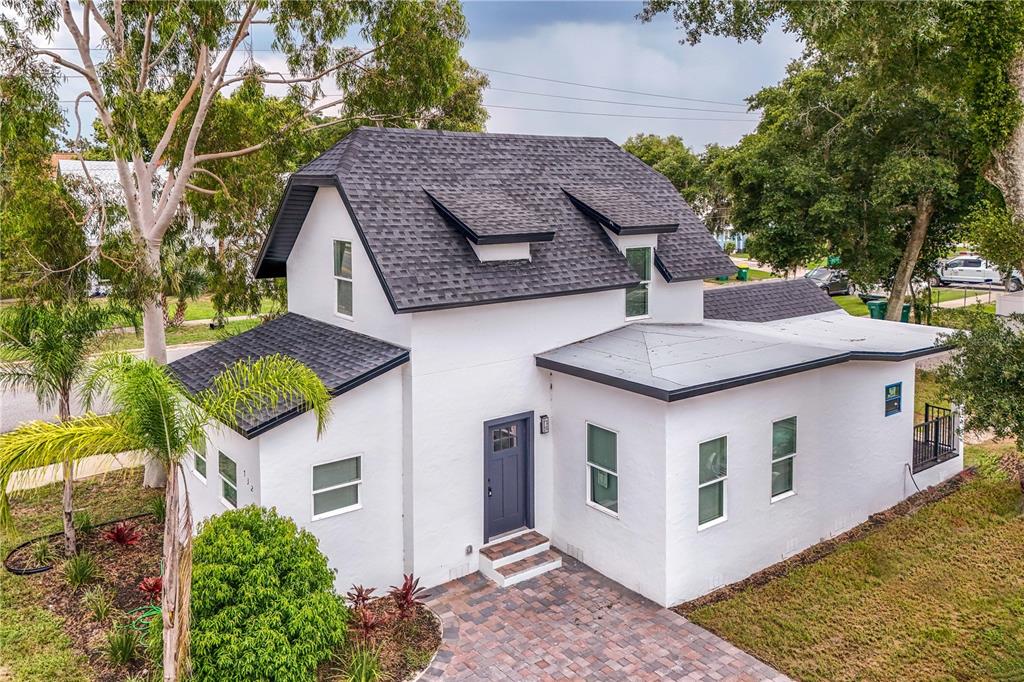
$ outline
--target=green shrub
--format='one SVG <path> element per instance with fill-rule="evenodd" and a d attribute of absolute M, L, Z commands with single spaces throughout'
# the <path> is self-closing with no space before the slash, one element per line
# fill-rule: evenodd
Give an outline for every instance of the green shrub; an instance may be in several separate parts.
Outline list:
<path fill-rule="evenodd" d="M 112 663 L 119 665 L 130 663 L 137 657 L 141 644 L 141 633 L 127 626 L 119 625 L 111 629 L 107 634 L 106 641 L 103 649 L 105 654 Z"/>
<path fill-rule="evenodd" d="M 193 558 L 191 649 L 194 679 L 198 681 L 222 681 L 262 679 L 309 681 L 317 668 L 345 638 L 348 613 L 340 598 L 333 593 L 334 576 L 311 533 L 298 529 L 291 519 L 281 517 L 273 510 L 251 506 L 214 516 L 202 525 L 194 543 Z"/>
<path fill-rule="evenodd" d="M 100 571 L 98 564 L 90 554 L 85 553 L 81 553 L 67 560 L 64 564 L 64 572 L 66 580 L 73 589 L 77 589 L 83 585 L 95 579 Z"/>
<path fill-rule="evenodd" d="M 73 525 L 78 532 L 87 533 L 91 531 L 94 527 L 94 523 L 90 513 L 87 511 L 83 510 L 74 513 L 73 518 Z"/>
<path fill-rule="evenodd" d="M 52 563 L 54 555 L 52 546 L 48 538 L 42 538 L 32 543 L 30 547 L 30 554 L 36 566 L 46 566 Z"/>
<path fill-rule="evenodd" d="M 146 658 L 158 671 L 162 669 L 163 635 L 163 629 L 162 614 L 159 612 L 148 621 L 144 643 Z"/>
<path fill-rule="evenodd" d="M 365 645 L 360 645 L 353 648 L 348 654 L 348 661 L 346 665 L 346 674 L 343 679 L 347 682 L 377 682 L 381 677 L 381 668 L 379 650 Z"/>
<path fill-rule="evenodd" d="M 107 620 L 111 612 L 113 605 L 113 600 L 111 595 L 101 587 L 97 586 L 86 591 L 83 595 L 82 600 L 87 609 L 90 611 L 95 621 L 100 622 Z"/>
<path fill-rule="evenodd" d="M 727 241 L 724 246 L 723 251 L 728 255 L 732 255 L 736 249 L 736 244 L 732 241 Z"/>
<path fill-rule="evenodd" d="M 156 519 L 160 523 L 164 522 L 166 515 L 166 499 L 162 496 L 158 496 L 151 499 L 147 504 L 147 509 Z"/>

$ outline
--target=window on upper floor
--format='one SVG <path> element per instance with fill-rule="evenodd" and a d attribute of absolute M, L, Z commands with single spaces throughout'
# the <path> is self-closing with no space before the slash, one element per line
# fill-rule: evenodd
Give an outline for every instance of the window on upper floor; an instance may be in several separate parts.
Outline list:
<path fill-rule="evenodd" d="M 772 471 L 771 494 L 773 501 L 794 492 L 794 463 L 797 450 L 797 417 L 791 417 L 773 423 L 772 430 Z"/>
<path fill-rule="evenodd" d="M 351 241 L 334 240 L 334 275 L 336 282 L 336 312 L 340 315 L 352 317 L 353 311 L 352 249 Z"/>
<path fill-rule="evenodd" d="M 218 469 L 222 484 L 221 497 L 225 504 L 231 507 L 237 507 L 237 467 L 236 463 L 222 452 L 218 452 Z"/>
<path fill-rule="evenodd" d="M 193 470 L 197 477 L 205 482 L 207 475 L 207 464 L 205 451 L 198 449 L 192 451 L 193 458 L 192 465 Z"/>
<path fill-rule="evenodd" d="M 646 317 L 649 313 L 649 292 L 651 280 L 652 251 L 650 247 L 626 248 L 626 260 L 641 281 L 638 285 L 626 289 L 625 308 L 626 319 L 634 319 Z"/>
<path fill-rule="evenodd" d="M 312 473 L 313 520 L 360 508 L 361 468 L 361 455 L 314 466 Z"/>

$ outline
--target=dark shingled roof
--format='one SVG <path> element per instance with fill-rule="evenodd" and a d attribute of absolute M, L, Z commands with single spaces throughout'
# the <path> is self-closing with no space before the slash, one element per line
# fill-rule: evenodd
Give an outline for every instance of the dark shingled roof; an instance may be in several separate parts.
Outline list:
<path fill-rule="evenodd" d="M 525 198 L 498 188 L 467 188 L 432 187 L 424 189 L 441 212 L 461 229 L 476 244 L 494 244 L 530 241 L 551 241 L 555 233 L 546 215 L 533 208 Z"/>
<path fill-rule="evenodd" d="M 290 177 L 289 188 L 258 261 L 256 273 L 260 277 L 280 276 L 307 210 L 296 187 L 336 186 L 347 204 L 395 312 L 408 312 L 628 287 L 638 281 L 622 255 L 594 219 L 574 207 L 562 187 L 622 188 L 650 206 L 658 206 L 679 226 L 675 232 L 659 234 L 655 264 L 668 281 L 699 279 L 733 272 L 735 268 L 670 182 L 609 140 L 600 138 L 553 137 L 373 128 L 360 128 Z M 461 232 L 433 204 L 423 188 L 444 188 L 450 191 L 478 192 L 482 202 L 486 193 L 499 190 L 523 203 L 522 212 L 546 217 L 542 228 L 554 230 L 553 241 L 531 243 L 531 260 L 481 262 Z M 534 231 L 535 225 L 509 225 L 509 230 Z"/>
<path fill-rule="evenodd" d="M 190 392 L 197 393 L 209 387 L 216 375 L 239 360 L 252 360 L 275 354 L 290 356 L 309 366 L 323 382 L 333 398 L 409 361 L 409 351 L 381 340 L 294 313 L 289 313 L 170 363 L 168 367 Z M 247 416 L 239 419 L 239 431 L 247 438 L 252 438 L 304 412 L 303 407 L 291 401 L 251 418 Z"/>
<path fill-rule="evenodd" d="M 771 281 L 755 284 L 728 286 L 704 290 L 704 319 L 714 319 L 756 322 L 766 322 L 841 309 L 830 296 L 808 279 L 800 278 L 793 280 Z"/>
<path fill-rule="evenodd" d="M 614 185 L 585 184 L 563 188 L 579 208 L 617 234 L 644 234 L 676 231 L 678 227 L 678 220 L 673 212 L 674 207 L 659 203 L 651 203 L 647 197 L 630 188 Z"/>

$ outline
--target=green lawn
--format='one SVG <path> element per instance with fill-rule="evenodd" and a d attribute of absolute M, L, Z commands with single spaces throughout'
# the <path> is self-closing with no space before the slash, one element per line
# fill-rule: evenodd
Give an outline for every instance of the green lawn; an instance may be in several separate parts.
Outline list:
<path fill-rule="evenodd" d="M 966 296 L 969 300 L 977 296 L 987 297 L 991 292 L 985 290 L 963 289 L 933 288 L 931 291 L 931 299 L 932 303 L 940 303 L 953 300 L 963 300 Z"/>
<path fill-rule="evenodd" d="M 48 610 L 33 587 L 33 576 L 15 576 L 0 568 L 0 679 L 16 682 L 83 682 L 93 678 L 86 656 L 73 648 L 62 627 L 62 620 Z M 95 524 L 144 512 L 148 501 L 163 492 L 141 488 L 142 470 L 138 469 L 81 480 L 75 487 L 75 508 L 88 511 Z M 28 539 L 61 530 L 60 516 L 62 484 L 58 483 L 15 494 L 12 502 L 15 530 L 0 531 L 0 551 L 4 557 L 16 545 Z"/>
<path fill-rule="evenodd" d="M 748 275 L 748 280 L 751 281 L 776 278 L 776 275 L 770 272 L 752 268 L 749 268 Z M 710 278 L 704 281 L 716 284 L 723 284 L 727 282 L 734 282 L 738 281 L 735 273 L 726 280 L 720 280 L 716 278 Z"/>
<path fill-rule="evenodd" d="M 869 312 L 867 307 L 859 297 L 855 295 L 842 295 L 832 297 L 834 302 L 836 303 L 850 314 L 856 316 L 867 316 Z"/>
<path fill-rule="evenodd" d="M 1005 480 L 979 476 L 949 497 L 884 526 L 861 539 L 849 543 L 817 563 L 800 567 L 768 584 L 745 590 L 730 599 L 695 610 L 688 617 L 796 679 L 829 681 L 876 680 L 1024 680 L 1024 516 L 1020 512 L 1020 488 Z M 988 444 L 968 447 L 968 460 L 975 460 L 984 453 L 1011 446 Z"/>
<path fill-rule="evenodd" d="M 928 403 L 940 407 L 949 408 L 949 402 L 945 399 L 932 371 L 924 370 L 918 370 L 916 374 L 915 407 L 915 424 L 923 421 L 925 404 Z"/>
<path fill-rule="evenodd" d="M 210 296 L 203 296 L 196 300 L 189 301 L 185 313 L 185 321 L 214 319 L 215 310 Z M 263 299 L 260 313 L 265 314 L 271 312 L 274 307 L 274 302 L 268 299 Z M 177 299 L 169 296 L 168 301 L 169 314 L 173 316 Z M 108 299 L 102 298 L 90 299 L 95 305 L 105 305 Z M 228 316 L 248 315 L 250 311 L 233 311 Z"/>
<path fill-rule="evenodd" d="M 166 344 L 171 345 L 221 340 L 227 336 L 246 331 L 260 324 L 259 318 L 227 322 L 223 328 L 211 329 L 206 324 L 185 326 L 167 330 L 166 337 Z M 121 351 L 138 349 L 143 347 L 143 337 L 141 332 L 137 335 L 132 332 L 125 333 L 111 334 L 104 343 L 103 350 L 112 351 Z"/>

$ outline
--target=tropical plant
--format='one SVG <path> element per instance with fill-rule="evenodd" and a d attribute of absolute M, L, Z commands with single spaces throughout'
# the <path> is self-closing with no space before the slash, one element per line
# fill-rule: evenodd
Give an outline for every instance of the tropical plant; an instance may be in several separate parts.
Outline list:
<path fill-rule="evenodd" d="M 142 637 L 141 633 L 125 625 L 116 625 L 106 634 L 106 640 L 103 650 L 109 660 L 116 665 L 123 665 L 132 662 L 137 656 L 142 644 Z"/>
<path fill-rule="evenodd" d="M 165 248 L 161 255 L 161 303 L 164 325 L 168 327 L 178 327 L 183 323 L 189 302 L 198 299 L 203 292 L 207 281 L 206 263 L 208 258 L 206 251 L 200 246 L 187 244 L 182 236 L 177 233 L 172 233 L 165 242 Z M 168 301 L 169 296 L 176 299 L 173 317 L 171 316 Z"/>
<path fill-rule="evenodd" d="M 95 621 L 100 622 L 107 620 L 113 606 L 113 599 L 110 593 L 100 586 L 95 586 L 87 590 L 82 596 L 82 602 L 91 613 Z"/>
<path fill-rule="evenodd" d="M 418 607 L 424 605 L 423 598 L 426 588 L 419 587 L 419 580 L 410 573 L 403 576 L 403 582 L 401 586 L 391 586 L 389 595 L 398 607 L 401 618 L 406 619 L 413 615 Z"/>
<path fill-rule="evenodd" d="M 78 458 L 141 451 L 161 462 L 169 473 L 165 494 L 166 517 L 163 544 L 163 672 L 166 680 L 178 680 L 187 666 L 191 576 L 192 521 L 181 461 L 191 449 L 205 442 L 205 429 L 216 423 L 236 428 L 240 419 L 271 409 L 281 402 L 307 405 L 315 414 L 318 436 L 329 417 L 329 394 L 312 370 L 292 358 L 275 355 L 236 363 L 214 377 L 207 389 L 193 395 L 162 365 L 121 354 L 102 356 L 86 374 L 83 391 L 87 407 L 101 395 L 108 395 L 115 411 L 104 416 L 89 414 L 58 423 L 30 422 L 0 436 L 0 524 L 12 524 L 7 484 L 14 473 L 66 461 L 69 455 Z"/>
<path fill-rule="evenodd" d="M 0 310 L 0 387 L 4 390 L 32 390 L 41 409 L 56 408 L 58 417 L 62 422 L 70 418 L 72 392 L 85 371 L 89 354 L 96 349 L 101 333 L 120 315 L 119 311 L 82 302 L 64 304 L 21 304 Z M 77 552 L 76 531 L 73 518 L 73 469 L 74 453 L 68 452 L 62 459 L 52 462 L 62 466 L 64 483 L 62 502 L 65 551 L 69 556 Z"/>
<path fill-rule="evenodd" d="M 166 517 L 166 501 L 165 497 L 161 496 L 152 498 L 146 505 L 147 510 L 153 515 L 158 522 L 162 524 Z"/>
<path fill-rule="evenodd" d="M 382 673 L 379 649 L 365 644 L 357 644 L 345 653 L 347 660 L 345 664 L 345 675 L 343 679 L 347 682 L 376 682 L 381 679 Z"/>
<path fill-rule="evenodd" d="M 346 637 L 348 611 L 333 589 L 335 576 L 319 549 L 316 537 L 272 509 L 250 506 L 216 515 L 203 523 L 195 540 L 192 604 L 194 623 L 191 637 L 193 672 L 196 679 L 230 681 L 250 680 L 271 669 L 276 679 L 311 680 L 317 667 Z"/>
<path fill-rule="evenodd" d="M 95 525 L 92 516 L 88 510 L 83 510 L 73 513 L 73 528 L 80 533 L 89 533 L 94 529 Z"/>
<path fill-rule="evenodd" d="M 77 589 L 83 585 L 95 579 L 100 574 L 100 568 L 97 562 L 90 554 L 85 553 L 81 553 L 71 557 L 64 562 L 64 572 L 65 578 L 72 589 Z"/>
<path fill-rule="evenodd" d="M 162 578 L 159 576 L 151 576 L 143 579 L 137 586 L 139 590 L 148 596 L 154 602 L 159 602 L 162 595 Z"/>
<path fill-rule="evenodd" d="M 134 525 L 126 521 L 122 521 L 102 532 L 102 537 L 111 542 L 124 546 L 130 546 L 138 544 L 141 538 L 141 534 Z"/>
<path fill-rule="evenodd" d="M 53 548 L 48 538 L 41 538 L 33 542 L 30 548 L 30 554 L 36 566 L 44 566 L 48 565 L 53 561 L 54 555 Z"/>
<path fill-rule="evenodd" d="M 351 589 L 346 594 L 346 598 L 353 609 L 361 609 L 368 605 L 373 598 L 373 594 L 376 588 L 370 587 L 368 588 L 361 585 L 353 585 Z"/>
<path fill-rule="evenodd" d="M 387 626 L 393 619 L 386 613 L 381 611 L 376 611 L 368 607 L 364 607 L 354 611 L 355 615 L 355 625 L 361 642 L 365 644 L 371 644 L 375 642 L 378 636 L 378 632 Z"/>

